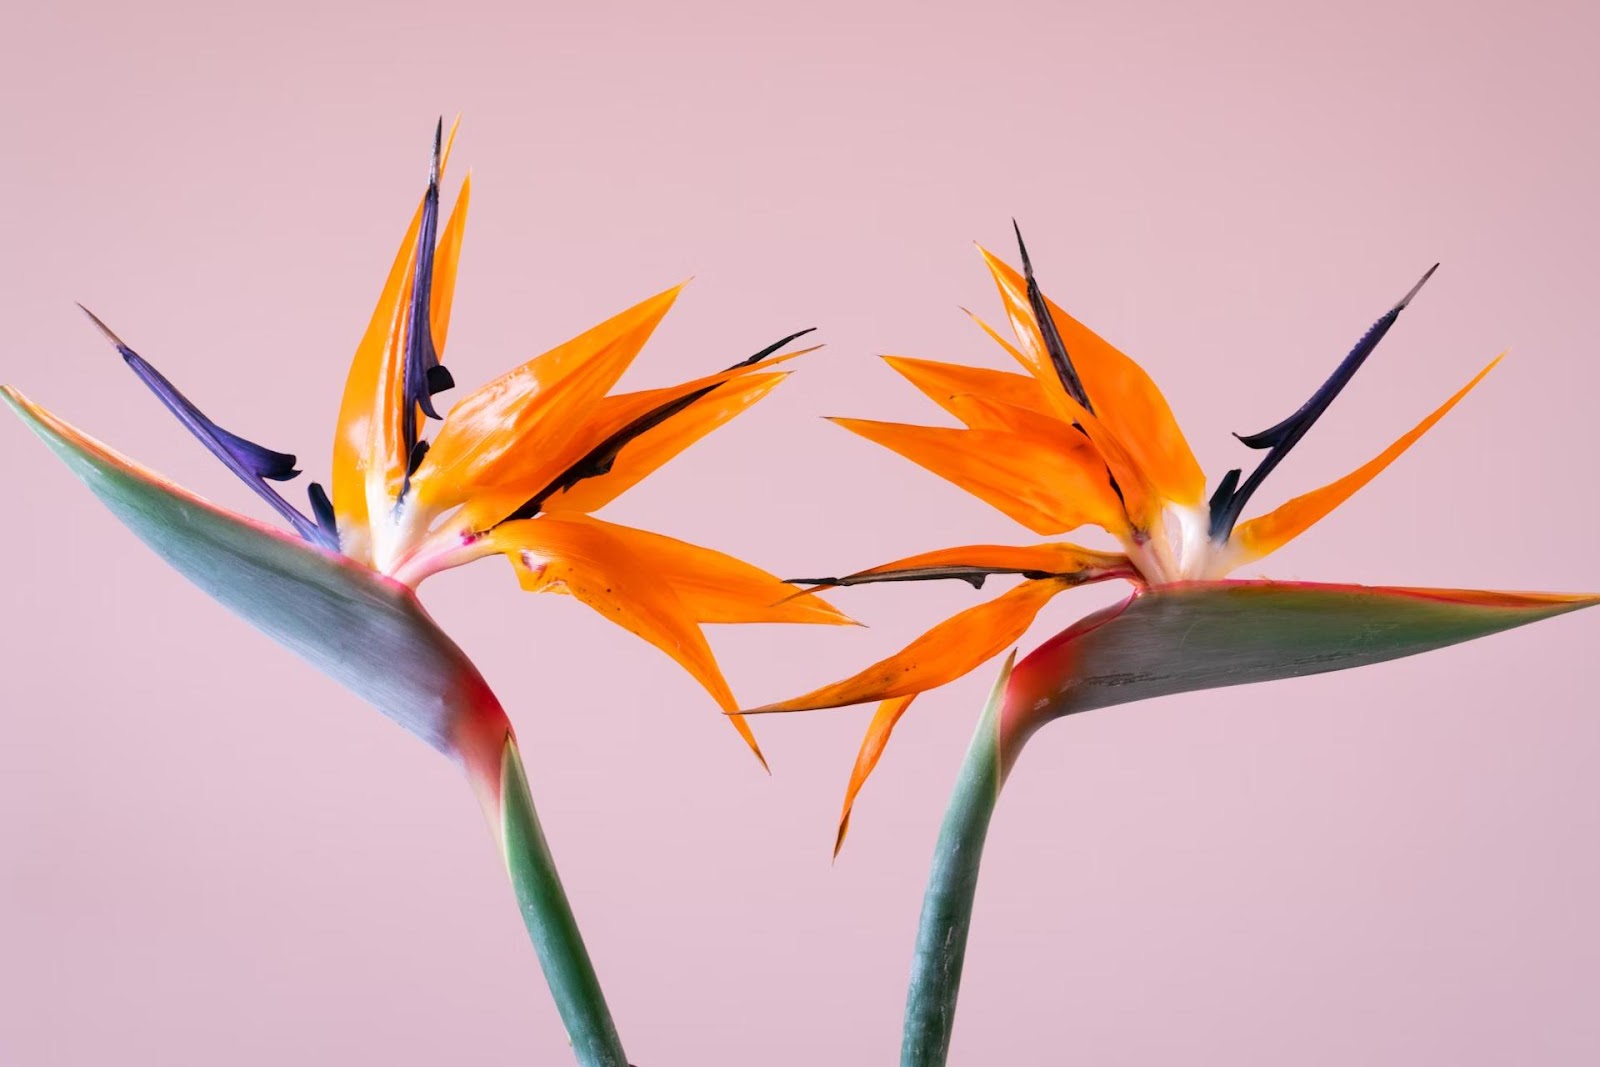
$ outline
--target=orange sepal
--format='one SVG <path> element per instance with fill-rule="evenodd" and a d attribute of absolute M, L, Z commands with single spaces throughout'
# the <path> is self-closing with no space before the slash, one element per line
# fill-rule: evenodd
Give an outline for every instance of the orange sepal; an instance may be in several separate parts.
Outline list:
<path fill-rule="evenodd" d="M 709 386 L 713 390 L 681 411 L 625 444 L 608 472 L 579 481 L 568 490 L 550 495 L 543 509 L 552 512 L 593 512 L 610 502 L 708 434 L 751 407 L 788 375 L 784 373 L 749 373 L 747 367 L 672 387 L 607 397 L 598 406 L 594 421 L 563 462 L 570 464 L 638 418 L 658 408 Z M 797 351 L 784 358 L 805 354 Z"/>
<path fill-rule="evenodd" d="M 912 695 L 951 682 L 979 666 L 1019 639 L 1048 600 L 1076 583 L 1069 579 L 1027 580 L 993 600 L 968 608 L 933 627 L 901 651 L 845 680 L 792 699 L 749 709 L 751 714 L 815 710 Z"/>
<path fill-rule="evenodd" d="M 511 558 L 523 589 L 571 594 L 597 612 L 667 653 L 699 682 L 725 712 L 736 712 L 738 707 L 698 622 L 745 620 L 766 610 L 786 621 L 835 621 L 836 612 L 818 598 L 800 598 L 778 607 L 772 603 L 794 590 L 775 578 L 729 557 L 657 535 L 575 515 L 551 516 L 506 523 L 488 535 L 495 548 Z M 749 727 L 740 715 L 732 714 L 733 725 L 765 767 L 765 761 Z M 777 594 L 761 606 L 741 600 L 742 596 L 765 599 L 770 590 Z"/>
<path fill-rule="evenodd" d="M 1078 582 L 1133 573 L 1127 557 L 1121 553 L 1102 552 L 1063 542 L 1027 546 L 973 545 L 928 551 L 856 572 L 828 584 L 856 584 L 855 580 L 900 574 L 917 575 L 948 568 L 963 568 L 1000 573 L 1034 573 L 1075 578 Z"/>
<path fill-rule="evenodd" d="M 1136 531 L 1147 532 L 1155 528 L 1161 518 L 1163 505 L 1156 489 L 1148 480 L 1143 469 L 1125 447 L 1121 439 L 1096 417 L 1080 406 L 1071 397 L 1066 397 L 1066 403 L 1073 412 L 1073 421 L 1090 440 L 1109 474 L 1116 481 L 1123 513 Z"/>
<path fill-rule="evenodd" d="M 897 723 L 915 698 L 915 694 L 883 700 L 877 708 L 865 734 L 852 769 L 839 820 L 833 854 L 837 858 L 848 832 L 853 805 L 860 790 L 875 768 Z"/>
<path fill-rule="evenodd" d="M 1048 415 L 1053 411 L 1049 397 L 1033 377 L 1012 372 L 896 356 L 883 356 L 884 361 L 945 410 L 965 421 L 967 416 L 955 399 L 970 395 L 1001 402 Z M 996 428 L 968 422 L 970 428 Z"/>
<path fill-rule="evenodd" d="M 725 553 L 649 531 L 619 525 L 580 514 L 542 517 L 531 521 L 566 525 L 574 531 L 591 530 L 594 537 L 607 538 L 625 547 L 641 570 L 671 589 L 687 614 L 697 623 L 802 623 L 848 625 L 854 622 L 814 593 L 807 593 L 764 570 Z M 501 529 L 513 529 L 524 524 L 512 522 Z"/>
<path fill-rule="evenodd" d="M 1116 533 L 1126 528 L 1122 506 L 1105 475 L 1105 467 L 1092 444 L 1080 435 L 1065 433 L 1043 437 L 998 430 L 967 430 L 841 418 L 830 421 L 892 450 L 987 502 L 1035 533 L 1048 536 L 1063 533 L 1090 522 Z"/>
<path fill-rule="evenodd" d="M 1205 477 L 1165 398 L 1148 374 L 1133 360 L 1047 299 L 1046 305 L 1098 418 L 1125 448 L 1151 485 L 1163 498 L 1188 507 L 1199 503 L 1204 495 Z M 1044 383 L 1058 382 L 1030 307 L 1024 278 L 999 258 L 979 248 L 998 287 L 1015 332 L 1027 356 L 1026 363 Z"/>
<path fill-rule="evenodd" d="M 471 195 L 471 175 L 470 170 L 464 179 L 448 219 L 436 246 L 432 283 L 430 320 L 432 337 L 437 357 L 443 360 L 452 310 L 461 248 Z"/>
<path fill-rule="evenodd" d="M 494 380 L 461 400 L 448 412 L 423 464 L 412 481 L 416 500 L 434 512 L 452 507 L 483 491 L 511 502 L 507 510 L 483 519 L 492 524 L 545 485 L 559 470 L 559 458 L 603 397 L 629 366 L 681 292 L 681 284 L 659 293 Z"/>
<path fill-rule="evenodd" d="M 1307 530 L 1367 484 L 1410 447 L 1440 420 L 1500 362 L 1502 355 L 1491 362 L 1470 381 L 1428 416 L 1372 460 L 1336 481 L 1288 501 L 1269 513 L 1240 524 L 1230 540 L 1238 549 L 1240 557 L 1233 565 L 1248 563 L 1266 556 Z"/>
<path fill-rule="evenodd" d="M 969 314 L 974 322 L 1024 366 L 1034 369 L 1053 410 L 1036 414 L 1027 424 L 1041 428 L 1048 421 L 1089 437 L 1104 466 L 1122 490 L 1118 509 L 1131 525 L 1146 532 L 1156 524 L 1163 506 L 1143 471 L 1115 433 L 1067 394 L 1047 362 L 1042 370 L 980 317 Z M 1017 406 L 975 396 L 953 398 L 952 403 L 970 411 L 958 417 L 1011 427 L 1019 425 L 1032 413 L 1007 415 L 1006 408 Z"/>

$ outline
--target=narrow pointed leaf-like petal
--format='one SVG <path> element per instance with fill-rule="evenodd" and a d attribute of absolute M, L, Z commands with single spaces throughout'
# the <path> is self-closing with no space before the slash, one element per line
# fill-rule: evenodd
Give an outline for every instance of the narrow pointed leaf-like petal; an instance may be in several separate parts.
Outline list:
<path fill-rule="evenodd" d="M 797 584 L 824 587 L 843 587 L 884 582 L 959 579 L 980 589 L 989 576 L 1001 574 L 1023 575 L 1030 578 L 1069 577 L 1079 581 L 1090 581 L 1105 577 L 1136 577 L 1127 557 L 1120 553 L 1105 553 L 1066 543 L 1054 543 L 1034 546 L 975 545 L 941 549 L 915 555 L 840 577 L 790 580 Z"/>
<path fill-rule="evenodd" d="M 689 617 L 696 623 L 765 623 L 772 622 L 847 625 L 853 621 L 815 594 L 801 592 L 788 582 L 733 556 L 658 533 L 620 525 L 578 514 L 548 516 L 544 527 L 509 524 L 497 531 L 496 544 L 532 545 L 528 552 L 560 542 L 578 543 L 586 538 L 612 545 L 657 584 L 670 588 Z"/>
<path fill-rule="evenodd" d="M 474 512 L 498 511 L 501 521 L 531 518 L 545 510 L 589 511 L 614 498 L 702 436 L 755 401 L 780 379 L 751 374 L 759 366 L 771 367 L 817 350 L 818 346 L 778 355 L 774 354 L 795 339 L 813 331 L 808 329 L 789 334 L 720 372 L 674 386 L 606 397 L 596 403 L 592 413 L 547 462 L 544 469 L 556 472 L 538 491 L 507 512 L 504 492 L 495 494 L 492 503 L 477 505 Z M 767 383 L 743 393 L 742 403 L 720 387 L 745 376 Z M 624 451 L 629 454 L 629 462 L 618 471 L 617 464 Z M 586 490 L 574 501 L 569 492 L 580 485 Z M 584 484 L 599 480 L 608 482 L 604 489 Z M 721 398 L 715 404 L 704 403 L 714 392 Z M 557 497 L 564 498 L 563 506 L 552 505 Z"/>
<path fill-rule="evenodd" d="M 1031 374 L 1054 412 L 1060 417 L 1070 422 L 1071 416 L 1065 401 L 1071 401 L 1052 366 L 1032 316 L 1025 293 L 1002 282 L 997 274 L 1004 306 L 1018 341 L 1014 344 L 982 318 L 969 311 L 968 315 L 990 338 L 999 344 L 1014 360 Z M 997 260 L 989 264 L 992 272 Z"/>
<path fill-rule="evenodd" d="M 581 516 L 545 516 L 503 524 L 488 536 L 491 543 L 511 559 L 523 587 L 529 591 L 568 593 L 611 621 L 658 647 L 690 673 L 725 712 L 736 712 L 737 703 L 697 622 L 694 605 L 713 610 L 727 610 L 726 602 L 714 603 L 717 594 L 697 584 L 690 587 L 688 603 L 649 563 L 667 553 L 648 534 Z M 731 715 L 732 723 L 758 758 L 766 765 L 747 723 L 738 715 Z M 676 561 L 684 570 L 690 567 L 680 555 Z M 703 556 L 693 562 L 704 569 Z"/>
<path fill-rule="evenodd" d="M 455 644 L 436 627 L 408 589 L 336 554 L 325 552 L 264 525 L 220 509 L 165 480 L 79 432 L 8 388 L 2 393 L 10 405 L 126 527 L 208 595 L 339 682 L 440 751 L 461 759 L 462 748 L 480 735 L 505 736 L 505 717 L 476 669 Z"/>
<path fill-rule="evenodd" d="M 1135 362 L 1048 299 L 1046 305 L 1098 417 L 1124 447 L 1157 492 L 1165 498 L 1187 506 L 1199 503 L 1204 493 L 1205 477 L 1165 398 L 1148 374 Z M 1037 374 L 1054 373 L 1028 303 L 1026 282 L 1015 270 L 993 255 L 980 249 L 1001 293 L 1008 314 L 1031 365 L 1038 364 Z"/>
<path fill-rule="evenodd" d="M 1144 469 L 1121 439 L 1095 415 L 1079 405 L 1073 398 L 1063 395 L 1061 402 L 1067 411 L 1070 422 L 1088 438 L 1110 479 L 1115 483 L 1123 514 L 1136 531 L 1151 531 L 1161 514 L 1163 499 L 1156 488 L 1149 480 Z M 1013 420 L 1041 418 L 1020 411 Z"/>
<path fill-rule="evenodd" d="M 464 179 L 445 227 L 440 236 L 435 255 L 431 309 L 431 327 L 436 354 L 441 360 L 444 356 L 452 311 L 461 250 L 471 194 L 471 175 L 470 170 Z"/>
<path fill-rule="evenodd" d="M 1078 424 L 1060 419 L 1054 413 L 1044 412 L 998 398 L 969 393 L 953 395 L 947 402 L 948 409 L 971 428 L 1000 430 L 1050 442 L 1059 449 L 1076 452 L 1082 449 L 1086 435 Z M 1098 475 L 1109 481 L 1110 473 L 1102 457 L 1093 456 Z"/>
<path fill-rule="evenodd" d="M 650 298 L 494 380 L 461 400 L 449 411 L 424 464 L 413 481 L 414 499 L 438 511 L 459 504 L 482 490 L 495 490 L 511 502 L 504 512 L 483 520 L 497 523 L 546 484 L 561 469 L 558 465 L 567 445 L 602 398 L 626 370 L 674 302 L 682 286 L 676 286 Z"/>
<path fill-rule="evenodd" d="M 1051 401 L 1052 414 L 1066 426 L 1075 427 L 1090 439 L 1108 473 L 1117 484 L 1121 494 L 1119 505 L 1129 524 L 1143 531 L 1149 530 L 1159 515 L 1162 505 L 1156 490 L 1130 452 L 1112 430 L 1063 391 L 1045 384 L 1044 391 Z M 978 316 L 972 315 L 973 320 L 1022 365 L 1033 370 L 1036 380 L 1054 380 L 1054 372 L 1048 365 L 1021 352 Z M 988 419 L 999 415 L 994 402 L 983 402 L 976 411 L 988 411 Z M 975 398 L 960 398 L 956 403 L 971 404 Z M 1119 536 L 1124 535 L 1111 527 L 1106 528 Z"/>
<path fill-rule="evenodd" d="M 854 419 L 835 418 L 834 423 L 894 451 L 985 501 L 1038 535 L 1062 534 L 1085 524 L 1101 525 L 1114 532 L 1124 529 L 1121 504 L 1106 478 L 1105 465 L 1088 440 L 1060 435 L 1048 439 L 995 430 L 966 430 Z"/>
<path fill-rule="evenodd" d="M 1443 404 L 1372 460 L 1336 481 L 1290 500 L 1273 511 L 1239 525 L 1230 540 L 1238 548 L 1240 565 L 1263 557 L 1297 537 L 1361 489 L 1408 449 L 1439 421 L 1500 362 L 1498 357 Z"/>
<path fill-rule="evenodd" d="M 951 403 L 967 422 L 997 426 L 1028 439 L 1052 442 L 1056 450 L 1080 456 L 1086 468 L 1092 471 L 1107 515 L 1100 525 L 1116 536 L 1125 537 L 1130 526 L 1142 531 L 1150 530 L 1160 514 L 1162 503 L 1136 463 L 1121 444 L 1097 418 L 1070 398 L 1065 399 L 1074 414 L 1070 425 L 1050 415 L 998 401 L 970 396 L 952 398 Z M 1085 437 L 1091 447 L 1085 450 Z"/>
<path fill-rule="evenodd" d="M 378 526 L 389 519 L 409 480 L 413 461 L 421 455 L 408 441 L 406 429 L 408 402 L 405 373 L 408 357 L 406 335 L 406 314 L 411 303 L 412 285 L 408 277 L 394 307 L 380 358 L 371 418 L 364 425 L 367 435 L 366 447 L 361 456 L 369 535 L 373 546 L 380 544 L 384 535 Z"/>
<path fill-rule="evenodd" d="M 747 375 L 715 388 L 678 413 L 621 445 L 605 472 L 575 482 L 571 488 L 543 499 L 542 509 L 551 512 L 590 512 L 598 510 L 647 477 L 697 441 L 750 408 L 787 376 L 784 372 Z"/>
<path fill-rule="evenodd" d="M 1075 584 L 1067 579 L 1028 580 L 993 600 L 968 608 L 933 627 L 898 653 L 867 668 L 852 677 L 795 698 L 750 709 L 750 714 L 803 711 L 839 707 L 919 693 L 956 680 L 1006 649 L 1022 635 L 1050 598 Z"/>
<path fill-rule="evenodd" d="M 853 806 L 862 787 L 875 768 L 896 725 L 915 698 L 916 694 L 892 698 L 882 701 L 875 712 L 861 745 L 851 773 L 838 824 L 833 853 L 837 858 L 847 835 Z"/>
<path fill-rule="evenodd" d="M 884 361 L 936 403 L 963 421 L 971 414 L 970 408 L 952 403 L 952 399 L 969 396 L 998 401 L 1046 415 L 1054 414 L 1050 400 L 1033 377 L 1012 372 L 896 356 L 883 356 Z M 970 428 L 997 428 L 968 422 Z"/>

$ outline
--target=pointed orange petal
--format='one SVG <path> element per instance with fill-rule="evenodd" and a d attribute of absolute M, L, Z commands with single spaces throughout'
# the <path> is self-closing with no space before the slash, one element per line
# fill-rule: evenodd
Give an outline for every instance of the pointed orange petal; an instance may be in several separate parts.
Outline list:
<path fill-rule="evenodd" d="M 1063 394 L 1065 403 L 1072 412 L 1073 421 L 1089 439 L 1107 471 L 1117 484 L 1122 512 L 1137 532 L 1147 532 L 1155 528 L 1161 520 L 1163 505 L 1155 487 L 1148 480 L 1143 469 L 1124 446 L 1123 441 L 1095 416 L 1082 407 L 1072 398 Z"/>
<path fill-rule="evenodd" d="M 1250 562 L 1271 553 L 1302 533 L 1329 513 L 1373 479 L 1437 423 L 1501 361 L 1503 355 L 1490 363 L 1469 382 L 1432 413 L 1368 463 L 1334 482 L 1290 500 L 1273 511 L 1239 525 L 1232 539 L 1242 554 L 1237 564 Z"/>
<path fill-rule="evenodd" d="M 1017 306 L 1015 292 L 1002 286 L 1001 292 L 1015 333 L 1021 338 L 1031 339 L 1031 347 L 1025 339 L 1026 351 L 1009 341 L 980 316 L 968 311 L 968 316 L 991 339 L 1001 346 L 1020 365 L 1029 371 L 1052 413 L 1068 422 L 1072 421 L 1069 409 L 1064 402 L 1069 399 L 1044 349 L 1024 295 Z M 1014 314 L 1024 315 L 1019 321 Z"/>
<path fill-rule="evenodd" d="M 414 255 L 406 259 L 406 275 L 388 325 L 380 355 L 376 385 L 377 390 L 370 418 L 364 424 L 368 440 L 359 460 L 368 517 L 388 514 L 404 479 L 406 461 L 402 424 L 404 404 L 405 316 L 412 298 Z M 369 521 L 366 531 L 376 539 Z"/>
<path fill-rule="evenodd" d="M 1077 425 L 1059 418 L 1052 412 L 1043 412 L 995 398 L 974 394 L 959 394 L 949 398 L 948 403 L 951 412 L 970 426 L 995 429 L 1057 442 L 1058 446 L 1070 450 L 1084 446 L 1086 435 Z M 1098 463 L 1102 473 L 1109 475 L 1103 461 Z"/>
<path fill-rule="evenodd" d="M 693 608 L 650 566 L 649 554 L 659 558 L 667 551 L 649 534 L 583 517 L 543 516 L 499 525 L 489 536 L 495 548 L 511 558 L 523 587 L 529 591 L 569 593 L 610 620 L 661 649 L 688 671 L 726 712 L 737 711 L 737 704 L 697 623 Z M 735 714 L 734 725 L 760 759 L 762 755 L 746 723 Z"/>
<path fill-rule="evenodd" d="M 1042 366 L 1021 352 L 978 316 L 969 314 L 974 322 L 1024 366 L 1034 370 L 1053 409 L 1041 416 L 1048 419 L 1051 415 L 1064 426 L 1080 429 L 1090 438 L 1106 467 L 1122 491 L 1120 506 L 1130 524 L 1142 531 L 1149 531 L 1158 521 L 1163 506 L 1145 474 L 1119 439 L 1101 420 L 1089 413 L 1061 387 L 1047 356 Z M 973 396 L 953 399 L 952 403 L 976 409 L 959 418 L 997 420 L 1004 425 L 1016 424 L 1021 416 L 1005 417 L 1004 409 L 995 400 Z M 1030 317 L 1026 324 L 1038 336 Z"/>
<path fill-rule="evenodd" d="M 871 666 L 847 679 L 793 699 L 750 709 L 750 713 L 792 712 L 843 706 L 916 694 L 962 677 L 1018 640 L 1050 597 L 1075 584 L 1068 579 L 1027 580 L 996 599 L 968 608 L 935 626 L 898 653 Z"/>
<path fill-rule="evenodd" d="M 913 694 L 907 696 L 891 698 L 880 703 L 869 725 L 852 769 L 839 821 L 833 854 L 836 859 L 848 832 L 853 805 L 860 790 L 875 768 L 890 737 L 899 720 L 915 698 Z"/>
<path fill-rule="evenodd" d="M 1148 481 L 1163 498 L 1188 506 L 1199 504 L 1204 494 L 1205 477 L 1165 398 L 1148 374 L 1133 360 L 1047 299 L 1047 307 L 1098 418 L 1122 444 Z M 1025 280 L 1012 268 L 985 250 L 980 250 L 996 282 L 1031 369 L 1046 382 L 1056 379 L 1027 298 Z"/>
<path fill-rule="evenodd" d="M 384 386 L 385 363 L 397 314 L 408 298 L 412 260 L 424 209 L 419 202 L 393 261 L 365 331 L 357 347 L 347 377 L 337 420 L 331 469 L 331 495 L 342 538 L 350 537 L 344 551 L 364 560 L 368 542 L 368 462 L 381 463 L 385 469 L 393 465 L 390 458 L 375 456 L 370 452 L 375 420 L 388 390 Z M 440 157 L 440 173 L 442 178 L 459 123 L 457 117 Z M 396 364 L 392 373 L 400 373 Z"/>
<path fill-rule="evenodd" d="M 625 547 L 640 569 L 671 589 L 689 616 L 698 623 L 741 623 L 778 622 L 847 625 L 853 621 L 815 594 L 799 592 L 798 588 L 751 564 L 721 552 L 656 533 L 615 524 L 579 514 L 550 517 L 577 530 L 589 528 Z"/>
<path fill-rule="evenodd" d="M 441 179 L 444 175 L 463 116 L 459 113 L 452 119 L 452 124 L 445 138 L 441 154 L 439 172 Z"/>
<path fill-rule="evenodd" d="M 596 404 L 592 417 L 551 457 L 541 511 L 593 511 L 622 493 L 699 438 L 754 403 L 784 376 L 762 377 L 768 368 L 818 350 L 814 347 L 769 357 L 758 364 L 746 362 L 678 385 L 605 397 Z M 744 378 L 761 378 L 762 385 L 751 385 L 749 393 L 731 393 L 731 381 Z M 688 407 L 661 413 L 687 401 Z"/>
<path fill-rule="evenodd" d="M 982 418 L 1006 427 L 1017 433 L 1062 442 L 1061 447 L 1082 449 L 1085 436 L 1093 447 L 1089 451 L 1099 460 L 1096 477 L 1114 479 L 1118 490 L 1119 511 L 1135 529 L 1150 531 L 1160 519 L 1163 504 L 1141 469 L 1116 436 L 1103 423 L 1063 392 L 1061 402 L 1069 414 L 1070 422 L 996 401 L 973 397 L 954 398 L 953 403 L 983 410 Z"/>
<path fill-rule="evenodd" d="M 986 249 L 979 245 L 979 251 L 997 286 L 1008 321 L 1017 340 L 1017 346 L 1011 352 L 1035 377 L 1048 394 L 1065 393 L 1034 318 L 1026 292 L 1026 284 L 1009 267 Z"/>
<path fill-rule="evenodd" d="M 1062 542 L 1028 546 L 972 545 L 935 550 L 910 556 L 835 579 L 817 583 L 823 585 L 851 585 L 865 579 L 885 580 L 889 576 L 899 575 L 918 580 L 939 576 L 939 572 L 954 571 L 949 577 L 963 577 L 967 581 L 981 580 L 976 573 L 967 578 L 961 572 L 1009 573 L 1071 577 L 1079 581 L 1122 573 L 1129 567 L 1128 558 L 1120 553 L 1101 552 Z"/>
<path fill-rule="evenodd" d="M 1126 528 L 1122 506 L 1105 475 L 1105 467 L 1088 440 L 1070 430 L 1044 438 L 996 430 L 967 430 L 837 418 L 830 421 L 892 450 L 976 496 L 1039 535 L 1056 535 L 1090 522 L 1117 534 Z"/>
<path fill-rule="evenodd" d="M 474 516 L 475 521 L 497 522 L 559 473 L 560 458 L 601 400 L 628 367 L 672 305 L 682 287 L 673 286 L 496 379 L 459 401 L 447 414 L 424 463 L 413 480 L 416 501 L 435 511 L 449 508 L 480 492 L 494 492 L 494 501 L 484 501 L 484 516 Z"/>
<path fill-rule="evenodd" d="M 410 267 L 420 216 L 420 207 L 392 266 L 348 374 L 336 430 L 331 474 L 332 498 L 341 534 L 366 534 L 368 513 L 367 487 L 369 463 L 380 462 L 370 451 L 373 432 L 380 422 L 377 417 L 386 358 L 393 343 L 392 331 L 407 294 Z"/>
<path fill-rule="evenodd" d="M 1051 401 L 1033 377 L 1011 372 L 896 356 L 883 356 L 884 361 L 936 403 L 958 418 L 966 418 L 951 399 L 970 395 L 999 401 L 1043 414 L 1052 413 Z M 994 428 L 970 424 L 970 428 Z"/>
<path fill-rule="evenodd" d="M 762 398 L 788 375 L 784 373 L 762 373 L 742 377 L 719 387 L 684 410 L 625 445 L 607 473 L 580 481 L 569 490 L 554 494 L 545 502 L 544 509 L 551 512 L 589 512 L 599 509 L 661 467 L 695 442 L 740 414 Z M 672 398 L 652 399 L 647 411 Z M 612 399 L 624 401 L 630 397 L 617 397 Z M 693 391 L 685 388 L 683 396 Z"/>
<path fill-rule="evenodd" d="M 471 175 L 470 170 L 463 182 L 454 205 L 436 247 L 432 287 L 431 314 L 431 329 L 437 355 L 443 360 L 453 304 L 461 247 L 471 194 Z"/>

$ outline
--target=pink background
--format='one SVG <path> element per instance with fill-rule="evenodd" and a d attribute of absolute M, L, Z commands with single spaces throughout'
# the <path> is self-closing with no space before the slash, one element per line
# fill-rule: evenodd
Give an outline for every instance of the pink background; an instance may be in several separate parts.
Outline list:
<path fill-rule="evenodd" d="M 815 416 L 936 417 L 873 353 L 1004 364 L 957 308 L 996 309 L 972 239 L 1007 250 L 1010 216 L 1022 220 L 1047 288 L 1158 376 L 1213 476 L 1247 456 L 1227 432 L 1258 430 L 1296 406 L 1356 337 L 1435 258 L 1445 265 L 1372 364 L 1262 495 L 1271 504 L 1361 463 L 1508 345 L 1514 357 L 1393 471 L 1258 573 L 1292 578 L 1594 590 L 1597 288 L 1596 16 L 1575 4 L 1071 5 L 438 4 L 30 5 L 0 40 L 6 120 L 2 379 L 220 502 L 261 511 L 142 391 L 71 306 L 85 301 L 230 427 L 299 453 L 320 479 L 346 363 L 421 184 L 433 116 L 466 113 L 458 154 L 477 184 L 449 356 L 468 387 L 690 273 L 698 276 L 631 378 L 661 384 L 728 363 L 789 329 L 816 324 L 829 346 L 776 395 L 604 513 L 798 573 L 853 568 L 929 547 L 1031 538 L 973 499 Z M 1596 612 L 1366 672 L 1164 700 L 1073 720 L 1038 738 L 1003 799 L 981 890 L 953 1061 L 959 1064 L 1579 1064 L 1600 1060 L 1600 894 Z M 15 421 L 3 419 L 4 729 L 0 743 L 0 1064 L 564 1063 L 562 1034 L 470 794 L 443 760 L 191 590 L 125 533 Z M 776 775 L 763 777 L 701 691 L 665 658 L 567 599 L 519 595 L 506 567 L 490 562 L 436 580 L 424 600 L 477 660 L 517 720 L 541 809 L 634 1063 L 769 1066 L 893 1062 L 917 908 L 939 814 L 991 670 L 922 700 L 864 795 L 849 848 L 830 866 L 832 820 L 867 709 L 759 723 Z M 854 590 L 838 600 L 872 629 L 746 628 L 713 635 L 736 691 L 753 704 L 828 680 L 881 655 L 974 596 L 957 586 Z M 1053 604 L 1027 646 L 1106 598 L 1090 590 Z"/>

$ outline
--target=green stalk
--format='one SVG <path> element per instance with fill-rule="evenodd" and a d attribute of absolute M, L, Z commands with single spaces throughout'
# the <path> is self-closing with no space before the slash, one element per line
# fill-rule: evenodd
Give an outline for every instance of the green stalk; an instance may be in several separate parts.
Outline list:
<path fill-rule="evenodd" d="M 1173 694 L 1337 671 L 1418 654 L 1600 604 L 1600 596 L 1236 581 L 1185 584 L 1142 592 L 1082 619 L 1041 646 L 1020 663 L 1006 662 L 970 745 L 945 814 L 924 899 L 905 1017 L 901 1067 L 945 1067 L 983 846 L 1002 785 L 1028 737 L 1046 722 L 1072 714 Z"/>
<path fill-rule="evenodd" d="M 947 1060 L 982 852 L 991 818 L 1005 777 L 1000 740 L 1002 699 L 1015 657 L 1014 651 L 1001 671 L 965 756 L 941 827 L 923 903 L 906 1006 L 901 1057 L 902 1067 L 943 1067 Z"/>
<path fill-rule="evenodd" d="M 502 841 L 508 873 L 518 900 L 522 916 L 580 1067 L 627 1067 L 627 1059 L 535 811 L 523 764 L 514 739 L 508 737 L 503 752 L 500 797 Z"/>

